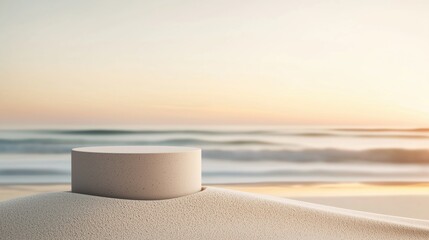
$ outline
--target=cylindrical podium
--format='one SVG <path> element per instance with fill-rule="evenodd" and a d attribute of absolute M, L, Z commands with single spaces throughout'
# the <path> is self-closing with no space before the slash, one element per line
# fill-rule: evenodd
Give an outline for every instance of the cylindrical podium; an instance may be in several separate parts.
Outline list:
<path fill-rule="evenodd" d="M 72 150 L 72 192 L 100 196 L 116 198 L 140 200 L 157 200 L 173 198 L 195 193 L 201 190 L 201 150 L 197 148 L 183 147 L 145 146 L 110 146 L 106 147 L 90 147 L 76 148 Z"/>

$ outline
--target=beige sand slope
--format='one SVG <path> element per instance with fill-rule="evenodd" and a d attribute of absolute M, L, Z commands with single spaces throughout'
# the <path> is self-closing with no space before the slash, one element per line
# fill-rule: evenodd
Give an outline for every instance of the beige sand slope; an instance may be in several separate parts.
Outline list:
<path fill-rule="evenodd" d="M 220 187 L 237 191 L 254 193 L 294 199 L 307 202 L 337 207 L 375 213 L 411 218 L 415 218 L 429 220 L 429 208 L 421 208 L 429 202 L 429 183 L 423 183 L 323 183 L 311 184 L 289 183 L 250 183 L 246 184 L 208 185 L 211 187 Z M 0 201 L 10 200 L 14 198 L 28 196 L 36 194 L 51 192 L 70 191 L 71 187 L 69 184 L 0 184 Z"/>
<path fill-rule="evenodd" d="M 291 200 L 239 192 L 211 187 L 198 193 L 168 200 L 129 200 L 101 197 L 65 192 L 42 194 L 0 202 L 0 239 L 351 239 L 378 239 L 429 239 L 429 221 L 387 216 L 341 209 Z"/>

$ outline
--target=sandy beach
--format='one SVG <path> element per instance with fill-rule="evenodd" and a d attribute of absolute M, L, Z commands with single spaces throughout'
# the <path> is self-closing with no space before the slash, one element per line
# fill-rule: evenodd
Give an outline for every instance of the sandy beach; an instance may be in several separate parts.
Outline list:
<path fill-rule="evenodd" d="M 23 1 L 3 0 L 0 9 L 0 166 L 0 240 L 62 239 L 193 240 L 429 240 L 429 150 L 429 73 L 427 65 L 429 58 L 429 1 L 137 1 Z"/>
<path fill-rule="evenodd" d="M 422 208 L 429 199 L 429 183 L 330 183 L 302 182 L 286 183 L 278 182 L 202 185 L 201 176 L 201 150 L 197 148 L 120 146 L 116 147 L 93 147 L 72 149 L 72 184 L 5 184 L 0 186 L 0 230 L 2 239 L 186 239 L 346 239 L 366 240 L 397 239 L 417 240 L 427 239 L 429 235 L 429 211 Z"/>
<path fill-rule="evenodd" d="M 292 199 L 341 208 L 374 213 L 411 218 L 429 220 L 429 209 L 420 207 L 429 201 L 429 183 L 327 183 L 323 184 L 319 183 L 252 183 L 248 184 L 238 184 L 206 185 L 206 186 L 223 188 L 227 189 Z M 3 201 L 36 194 L 53 192 L 70 191 L 70 184 L 4 184 L 0 186 L 0 201 Z"/>
<path fill-rule="evenodd" d="M 421 202 L 428 199 L 428 195 L 401 195 L 401 198 L 387 191 L 391 186 L 387 187 L 384 194 L 367 195 L 363 198 L 351 195 L 333 196 L 332 186 L 323 186 L 331 189 L 326 195 L 310 197 L 310 192 L 317 186 L 313 185 L 305 187 L 284 187 L 284 192 L 271 192 L 275 194 L 287 195 L 300 188 L 299 195 L 290 194 L 294 199 L 273 197 L 267 195 L 247 193 L 224 188 L 209 186 L 204 188 L 201 192 L 178 198 L 156 201 L 133 200 L 101 197 L 82 194 L 72 194 L 68 192 L 51 192 L 0 202 L 0 214 L 5 221 L 0 226 L 7 239 L 91 239 L 95 238 L 122 239 L 202 239 L 296 239 L 408 239 L 426 239 L 429 235 L 428 213 L 420 214 L 421 219 L 409 218 L 423 208 Z M 68 190 L 69 185 L 20 185 L 22 186 L 2 186 L 2 198 L 48 191 Z M 235 189 L 252 189 L 256 192 L 266 192 L 281 188 L 282 184 L 269 187 L 264 184 L 255 184 L 250 186 L 236 185 L 228 187 Z M 389 211 L 393 216 L 362 211 L 362 210 Z M 339 205 L 348 205 L 349 209 L 333 207 Z M 336 189 L 340 191 L 346 186 L 342 185 Z M 364 191 L 365 186 L 354 187 Z M 322 201 L 325 205 L 313 204 Z M 423 185 L 415 188 L 424 190 Z M 349 210 L 354 208 L 360 211 Z"/>
<path fill-rule="evenodd" d="M 279 183 L 255 183 L 253 184 L 239 184 L 219 185 L 217 186 L 242 191 L 294 199 L 307 202 L 360 211 L 404 217 L 429 220 L 429 209 L 420 207 L 429 202 L 429 183 L 329 183 L 323 184 L 317 183 L 311 184 L 307 183 L 303 184 Z"/>

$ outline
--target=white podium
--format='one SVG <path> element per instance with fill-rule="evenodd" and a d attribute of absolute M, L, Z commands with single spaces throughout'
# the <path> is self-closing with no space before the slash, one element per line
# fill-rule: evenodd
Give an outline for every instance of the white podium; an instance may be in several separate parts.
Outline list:
<path fill-rule="evenodd" d="M 174 198 L 187 195 L 201 191 L 201 150 L 197 148 L 183 147 L 131 146 L 111 146 L 107 147 L 90 147 L 76 148 L 72 150 L 72 192 L 100 196 L 125 199 L 144 200 L 156 200 Z"/>

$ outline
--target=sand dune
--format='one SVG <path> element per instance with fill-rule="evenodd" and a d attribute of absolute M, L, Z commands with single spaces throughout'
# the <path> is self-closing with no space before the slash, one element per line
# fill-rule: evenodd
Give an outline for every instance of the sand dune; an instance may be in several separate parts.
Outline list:
<path fill-rule="evenodd" d="M 198 193 L 173 199 L 150 201 L 116 199 L 64 192 L 42 194 L 0 202 L 0 231 L 3 239 L 98 239 L 102 238 L 115 239 L 351 239 L 429 239 L 429 221 L 389 216 L 342 209 L 298 201 L 241 192 L 212 187 Z"/>

